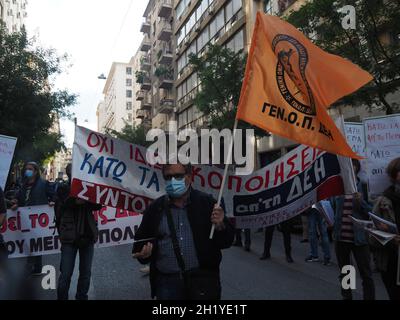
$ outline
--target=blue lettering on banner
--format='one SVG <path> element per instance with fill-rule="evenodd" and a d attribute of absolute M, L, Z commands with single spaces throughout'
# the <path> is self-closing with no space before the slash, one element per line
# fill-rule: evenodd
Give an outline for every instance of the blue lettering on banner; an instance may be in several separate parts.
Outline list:
<path fill-rule="evenodd" d="M 88 174 L 97 175 L 103 178 L 103 177 L 107 178 L 111 176 L 114 181 L 122 182 L 122 178 L 125 174 L 127 170 L 127 166 L 124 162 L 117 159 L 108 157 L 108 158 L 103 157 L 99 157 L 94 165 L 90 164 L 90 160 L 94 154 L 85 153 L 84 159 L 80 168 L 80 172 L 81 171 L 89 170 L 87 172 Z"/>
<path fill-rule="evenodd" d="M 324 155 L 315 161 L 311 167 L 297 175 L 290 180 L 277 187 L 269 189 L 253 195 L 238 195 L 233 197 L 234 212 L 234 216 L 245 216 L 263 214 L 278 209 L 282 208 L 298 200 L 306 194 L 310 192 L 323 183 L 329 178 L 331 177 L 340 175 L 340 167 L 337 156 L 327 153 L 324 154 Z"/>

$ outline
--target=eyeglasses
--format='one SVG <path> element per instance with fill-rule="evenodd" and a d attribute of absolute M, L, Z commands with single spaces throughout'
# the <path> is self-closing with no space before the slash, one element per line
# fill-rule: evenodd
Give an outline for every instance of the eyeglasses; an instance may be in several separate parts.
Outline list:
<path fill-rule="evenodd" d="M 176 173 L 178 174 L 164 175 L 164 179 L 167 181 L 171 181 L 173 177 L 174 178 L 177 180 L 181 180 L 184 179 L 184 178 L 186 174 L 184 173 Z"/>

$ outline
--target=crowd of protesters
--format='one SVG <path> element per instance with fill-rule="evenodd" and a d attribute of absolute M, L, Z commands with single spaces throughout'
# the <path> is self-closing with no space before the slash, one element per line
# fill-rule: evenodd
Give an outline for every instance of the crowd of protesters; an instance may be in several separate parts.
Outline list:
<path fill-rule="evenodd" d="M 144 264 L 149 265 L 152 296 L 160 300 L 183 299 L 221 299 L 221 289 L 219 267 L 222 258 L 221 250 L 234 246 L 242 246 L 242 230 L 235 229 L 225 215 L 224 206 L 218 206 L 213 198 L 194 189 L 191 183 L 191 166 L 177 165 L 164 165 L 162 172 L 166 183 L 166 195 L 154 201 L 144 213 L 142 222 L 135 236 L 136 243 L 142 246 L 134 252 L 134 257 Z M 400 300 L 400 288 L 397 277 L 400 236 L 383 245 L 352 221 L 351 217 L 369 221 L 369 211 L 397 225 L 400 231 L 400 157 L 388 164 L 387 172 L 392 184 L 376 201 L 369 202 L 366 188 L 358 177 L 361 168 L 359 161 L 353 159 L 353 166 L 357 179 L 357 193 L 329 199 L 334 212 L 334 224 L 329 228 L 318 203 L 302 214 L 303 236 L 301 242 L 309 244 L 309 252 L 304 261 L 311 263 L 320 261 L 326 266 L 332 266 L 332 255 L 330 243 L 333 239 L 340 282 L 343 276 L 342 267 L 352 264 L 352 255 L 362 280 L 363 295 L 365 300 L 375 300 L 375 286 L 372 274 L 372 264 L 380 274 L 390 300 Z M 97 226 L 92 212 L 100 209 L 101 205 L 70 197 L 71 165 L 66 168 L 68 180 L 51 183 L 41 177 L 40 167 L 35 162 L 27 162 L 23 168 L 21 181 L 5 194 L 0 188 L 0 226 L 5 222 L 7 209 L 16 210 L 20 207 L 42 205 L 54 206 L 56 224 L 61 244 L 60 275 L 57 288 L 58 299 L 65 300 L 69 298 L 69 290 L 77 254 L 80 258 L 78 286 L 75 299 L 87 301 L 90 284 L 94 247 L 98 234 Z M 265 240 L 261 260 L 271 259 L 270 250 L 275 227 L 282 232 L 287 263 L 293 263 L 291 243 L 291 225 L 293 221 L 289 220 L 278 225 L 265 228 Z M 26 258 L 26 273 L 30 276 L 42 274 L 42 259 L 39 255 Z M 0 233 L 0 287 L 2 283 L 2 269 L 7 259 L 7 247 Z M 246 251 L 251 251 L 251 229 L 244 231 L 244 247 Z M 352 300 L 352 290 L 340 288 L 343 299 Z M 213 241 L 208 239 L 210 229 L 213 224 L 217 226 Z M 320 243 L 322 250 L 322 261 L 318 251 Z"/>

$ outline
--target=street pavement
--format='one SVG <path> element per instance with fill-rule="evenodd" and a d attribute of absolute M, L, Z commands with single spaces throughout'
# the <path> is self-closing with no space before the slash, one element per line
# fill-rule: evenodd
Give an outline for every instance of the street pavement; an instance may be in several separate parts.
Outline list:
<path fill-rule="evenodd" d="M 339 271 L 334 257 L 332 266 L 324 266 L 320 262 L 308 263 L 304 261 L 309 251 L 309 243 L 300 243 L 299 235 L 292 235 L 292 250 L 295 263 L 291 264 L 286 262 L 284 251 L 282 233 L 275 231 L 271 251 L 272 259 L 261 261 L 259 257 L 263 250 L 264 233 L 252 233 L 252 246 L 250 252 L 246 252 L 243 248 L 233 247 L 223 252 L 223 261 L 221 267 L 222 285 L 223 291 L 222 296 L 223 300 L 341 300 L 338 276 Z M 95 250 L 89 299 L 94 300 L 150 300 L 150 292 L 148 276 L 142 274 L 139 270 L 142 266 L 136 261 L 132 259 L 130 254 L 131 246 L 109 247 Z M 24 281 L 19 288 L 18 297 L 28 299 L 52 300 L 56 299 L 56 290 L 43 290 L 41 286 L 42 276 L 31 277 L 29 282 Z M 387 300 L 387 295 L 378 273 L 374 273 L 377 300 Z M 53 255 L 43 257 L 43 265 L 53 265 L 57 270 L 57 279 L 60 255 Z M 23 269 L 24 259 L 10 260 L 10 266 L 14 274 Z M 71 285 L 70 298 L 73 299 L 75 294 L 78 276 L 78 260 Z M 354 293 L 354 299 L 362 300 L 362 286 L 359 276 L 356 283 L 357 288 Z"/>

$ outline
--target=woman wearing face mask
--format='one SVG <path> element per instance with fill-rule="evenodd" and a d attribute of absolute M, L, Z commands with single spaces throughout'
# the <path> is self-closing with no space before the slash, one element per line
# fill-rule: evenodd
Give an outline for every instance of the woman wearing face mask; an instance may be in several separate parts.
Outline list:
<path fill-rule="evenodd" d="M 23 178 L 21 187 L 16 197 L 12 202 L 13 204 L 11 208 L 12 210 L 16 210 L 20 207 L 28 207 L 46 205 L 54 206 L 54 196 L 55 196 L 53 188 L 49 183 L 40 177 L 40 168 L 36 162 L 27 162 L 23 168 L 22 172 Z M 28 272 L 34 275 L 39 275 L 42 271 L 42 256 L 37 256 L 35 257 L 29 257 L 27 263 Z"/>
<path fill-rule="evenodd" d="M 400 287 L 397 283 L 398 250 L 400 243 L 400 236 L 397 236 L 383 247 L 378 241 L 371 237 L 370 241 L 378 270 L 380 271 L 383 281 L 389 296 L 390 300 L 400 300 Z M 382 197 L 379 198 L 376 203 L 373 210 L 376 214 L 387 220 L 396 224 L 400 231 L 400 158 L 396 158 L 387 166 L 387 172 L 393 184 L 385 190 Z"/>

